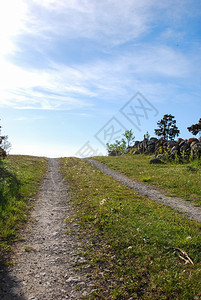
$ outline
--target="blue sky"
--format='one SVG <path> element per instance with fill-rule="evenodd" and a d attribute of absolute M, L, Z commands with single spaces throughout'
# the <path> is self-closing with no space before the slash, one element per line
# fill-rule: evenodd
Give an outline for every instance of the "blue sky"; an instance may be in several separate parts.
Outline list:
<path fill-rule="evenodd" d="M 186 128 L 191 125 L 197 123 L 201 115 L 201 2 L 197 0 L 169 0 L 165 1 L 151 0 L 101 0 L 7 0 L 0 3 L 0 37 L 1 41 L 0 54 L 0 115 L 3 134 L 7 134 L 12 145 L 11 153 L 54 157 L 63 156 L 86 156 L 106 153 L 104 145 L 108 142 L 113 142 L 116 138 L 120 138 L 125 129 L 132 129 L 137 140 L 141 140 L 147 131 L 153 136 L 156 123 L 167 113 L 175 116 L 182 138 L 192 137 Z"/>

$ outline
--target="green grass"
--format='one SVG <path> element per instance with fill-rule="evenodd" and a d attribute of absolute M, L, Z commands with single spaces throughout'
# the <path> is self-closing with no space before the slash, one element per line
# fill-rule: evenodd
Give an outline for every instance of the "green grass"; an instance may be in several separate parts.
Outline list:
<path fill-rule="evenodd" d="M 200 224 L 187 219 L 171 209 L 141 196 L 102 173 L 83 160 L 74 158 L 62 158 L 60 162 L 63 175 L 69 185 L 76 209 L 79 222 L 83 229 L 82 241 L 85 246 L 85 256 L 90 267 L 89 277 L 93 278 L 96 282 L 96 286 L 91 295 L 83 299 L 121 299 L 136 299 L 197 299 L 201 296 L 200 286 L 201 266 L 200 257 L 201 249 Z M 179 249 L 185 251 L 192 260 L 194 264 L 188 263 L 188 259 Z M 182 258 L 186 259 L 186 262 Z"/>
<path fill-rule="evenodd" d="M 43 177 L 46 171 L 47 167 L 47 161 L 45 158 L 41 158 L 28 156 L 19 156 L 10 156 L 5 160 L 0 162 L 0 258 L 10 249 L 12 242 L 16 239 L 16 235 L 20 227 L 27 219 L 27 213 L 31 206 L 31 202 L 36 196 Z"/>
<path fill-rule="evenodd" d="M 94 159 L 106 164 L 109 168 L 115 169 L 123 173 L 132 179 L 136 179 L 140 181 L 147 181 L 150 185 L 154 185 L 166 191 L 170 195 L 177 195 L 182 197 L 186 200 L 193 200 L 197 205 L 201 205 L 201 162 L 197 161 L 186 164 L 167 163 L 159 165 L 149 164 L 150 156 L 146 155 L 123 155 L 125 156 L 111 157 L 94 157 Z M 191 171 L 187 169 L 187 166 L 191 166 L 196 167 L 197 171 Z M 146 180 L 147 177 L 150 180 Z"/>

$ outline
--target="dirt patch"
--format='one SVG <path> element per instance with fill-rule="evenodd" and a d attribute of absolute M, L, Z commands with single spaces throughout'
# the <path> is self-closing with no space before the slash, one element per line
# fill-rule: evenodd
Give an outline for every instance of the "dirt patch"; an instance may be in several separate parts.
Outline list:
<path fill-rule="evenodd" d="M 119 172 L 111 169 L 102 163 L 99 162 L 91 159 L 85 158 L 86 161 L 90 163 L 95 167 L 97 168 L 105 174 L 111 176 L 125 185 L 137 191 L 138 191 L 139 194 L 144 195 L 153 200 L 163 204 L 171 207 L 172 208 L 177 210 L 189 218 L 196 221 L 201 222 L 201 208 L 199 207 L 195 207 L 192 202 L 188 202 L 178 197 L 169 197 L 157 190 L 152 188 L 151 186 L 145 183 L 140 183 L 136 181 L 134 181 L 130 179 L 126 176 Z"/>
<path fill-rule="evenodd" d="M 26 229 L 23 233 L 24 241 L 19 242 L 14 246 L 15 250 L 12 259 L 14 264 L 7 269 L 3 268 L 0 271 L 0 299 L 5 300 L 39 300 L 72 299 L 79 299 L 93 290 L 93 284 L 90 278 L 85 275 L 89 272 L 90 265 L 85 264 L 85 260 L 79 253 L 83 251 L 81 242 L 78 237 L 80 232 L 79 226 L 75 220 L 68 223 L 64 220 L 71 217 L 74 207 L 66 189 L 66 184 L 63 180 L 60 174 L 57 159 L 49 159 L 49 168 L 40 191 L 39 198 L 31 214 L 32 221 L 28 224 Z M 76 270 L 77 263 L 83 266 Z M 65 234 L 68 230 L 69 234 Z"/>

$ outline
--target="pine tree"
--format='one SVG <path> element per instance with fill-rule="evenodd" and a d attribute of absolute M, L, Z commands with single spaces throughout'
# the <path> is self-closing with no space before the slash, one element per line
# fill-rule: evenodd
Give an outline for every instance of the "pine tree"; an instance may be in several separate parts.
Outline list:
<path fill-rule="evenodd" d="M 190 131 L 188 132 L 190 132 L 194 135 L 197 135 L 200 131 L 201 133 L 201 117 L 199 121 L 197 124 L 194 124 L 189 127 L 186 128 Z"/>
<path fill-rule="evenodd" d="M 162 139 L 169 140 L 174 140 L 175 137 L 179 135 L 180 131 L 179 131 L 177 126 L 176 125 L 176 120 L 174 120 L 175 117 L 170 114 L 165 114 L 163 118 L 159 122 L 158 120 L 157 124 L 159 128 L 157 129 L 155 129 L 155 134 L 160 137 L 160 136 L 164 138 Z"/>

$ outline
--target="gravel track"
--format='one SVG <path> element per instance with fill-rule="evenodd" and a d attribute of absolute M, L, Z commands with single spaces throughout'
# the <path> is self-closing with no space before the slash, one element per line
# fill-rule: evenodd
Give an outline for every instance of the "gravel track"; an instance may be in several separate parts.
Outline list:
<path fill-rule="evenodd" d="M 89 276 L 92 271 L 91 267 L 79 253 L 83 252 L 82 243 L 90 244 L 85 236 L 84 241 L 79 239 L 80 233 L 83 239 L 83 233 L 75 219 L 70 217 L 75 213 L 70 196 L 66 188 L 66 184 L 62 178 L 59 169 L 57 159 L 49 159 L 49 168 L 41 188 L 38 199 L 31 213 L 30 220 L 27 225 L 25 230 L 21 232 L 23 239 L 14 245 L 14 252 L 11 258 L 14 264 L 6 268 L 0 266 L 0 300 L 49 300 L 80 299 L 95 290 L 96 281 Z M 153 200 L 162 203 L 180 211 L 192 219 L 201 222 L 201 210 L 190 203 L 178 198 L 167 197 L 160 192 L 153 189 L 148 185 L 130 180 L 124 175 L 116 171 L 110 169 L 103 164 L 90 159 L 85 160 L 106 174 L 113 177 L 117 180 Z M 67 224 L 65 220 L 67 217 L 71 221 Z"/>
<path fill-rule="evenodd" d="M 191 202 L 186 201 L 181 198 L 177 197 L 169 197 L 158 191 L 154 189 L 149 185 L 145 183 L 140 183 L 136 181 L 134 181 L 128 178 L 128 177 L 117 171 L 109 168 L 104 164 L 97 161 L 91 159 L 85 158 L 86 161 L 91 164 L 95 167 L 97 168 L 105 174 L 110 176 L 119 181 L 123 184 L 135 190 L 140 194 L 146 196 L 151 199 L 158 202 L 163 204 L 169 206 L 174 209 L 177 210 L 189 218 L 196 221 L 201 222 L 201 208 L 199 207 L 193 206 L 193 203 Z"/>
<path fill-rule="evenodd" d="M 32 221 L 28 223 L 27 227 L 22 234 L 26 240 L 18 242 L 14 246 L 14 252 L 12 260 L 15 264 L 7 269 L 3 268 L 0 272 L 0 300 L 36 300 L 79 299 L 93 289 L 93 281 L 85 275 L 89 270 L 89 266 L 85 265 L 85 259 L 77 253 L 82 251 L 81 243 L 78 238 L 80 231 L 79 227 L 75 220 L 70 222 L 67 226 L 65 219 L 72 215 L 73 209 L 71 200 L 67 193 L 66 186 L 59 172 L 58 163 L 56 159 L 49 159 L 49 169 L 42 185 L 38 200 L 31 214 Z M 81 268 L 76 270 L 75 265 L 82 264 Z M 64 234 L 67 230 L 71 231 L 71 234 Z"/>

